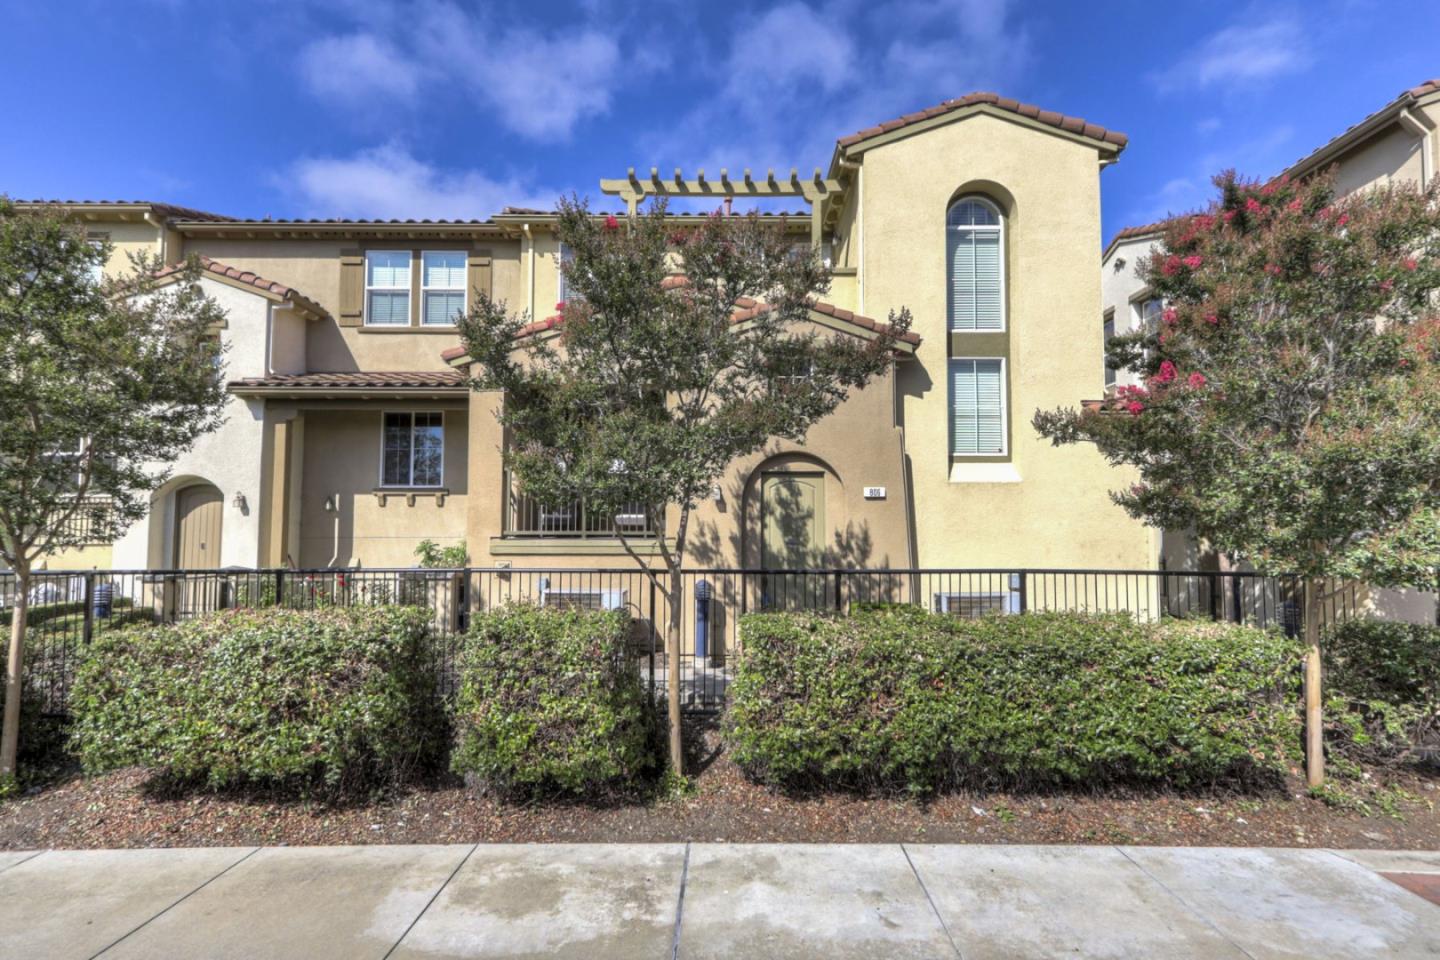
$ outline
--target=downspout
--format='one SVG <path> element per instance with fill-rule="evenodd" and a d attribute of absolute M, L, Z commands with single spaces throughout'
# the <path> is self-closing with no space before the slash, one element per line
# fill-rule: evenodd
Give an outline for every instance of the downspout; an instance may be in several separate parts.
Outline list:
<path fill-rule="evenodd" d="M 535 319 L 534 309 L 535 305 L 535 243 L 530 224 L 523 223 L 521 229 L 526 239 L 527 255 L 527 270 L 528 276 L 527 283 L 526 310 L 531 319 Z"/>
<path fill-rule="evenodd" d="M 1420 138 L 1421 175 L 1420 186 L 1422 190 L 1427 188 L 1433 176 L 1432 140 L 1434 135 L 1430 126 L 1405 108 L 1398 113 L 1397 120 L 1401 126 Z"/>

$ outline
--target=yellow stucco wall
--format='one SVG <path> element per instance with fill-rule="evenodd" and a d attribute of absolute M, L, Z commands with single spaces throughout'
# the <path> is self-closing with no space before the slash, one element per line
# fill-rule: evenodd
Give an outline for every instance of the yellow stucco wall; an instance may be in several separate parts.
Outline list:
<path fill-rule="evenodd" d="M 444 546 L 464 539 L 470 481 L 467 468 L 468 413 L 462 404 L 398 402 L 360 410 L 304 410 L 302 486 L 300 504 L 298 564 L 307 568 L 328 566 L 333 555 L 336 566 L 402 567 L 415 565 L 414 550 L 421 540 L 430 539 Z M 414 505 L 407 503 L 404 491 L 392 493 L 382 506 L 375 493 L 379 485 L 382 411 L 414 411 L 444 409 L 444 482 L 448 493 L 442 506 L 434 496 L 417 489 Z M 334 496 L 338 509 L 331 513 L 324 509 L 325 499 Z"/>
<path fill-rule="evenodd" d="M 876 317 L 905 304 L 913 311 L 915 329 L 924 339 L 917 362 L 901 370 L 903 422 L 913 470 L 920 566 L 1154 567 L 1155 535 L 1111 503 L 1106 492 L 1128 482 L 1126 475 L 1107 466 L 1091 446 L 1052 448 L 1028 423 L 1036 409 L 1078 405 L 1101 390 L 1100 288 L 1093 257 L 1100 240 L 1098 155 L 1094 147 L 983 114 L 873 148 L 863 155 L 862 264 L 864 313 Z M 946 210 L 952 199 L 962 192 L 986 193 L 1006 210 L 1006 251 L 1010 465 L 953 470 L 948 451 Z M 1009 482 L 954 482 L 951 475 L 1005 475 Z"/>

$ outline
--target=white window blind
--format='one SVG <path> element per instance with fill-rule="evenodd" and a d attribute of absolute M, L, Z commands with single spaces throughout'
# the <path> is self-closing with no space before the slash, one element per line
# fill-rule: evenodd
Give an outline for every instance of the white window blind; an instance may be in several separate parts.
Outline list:
<path fill-rule="evenodd" d="M 951 382 L 952 435 L 952 455 L 997 455 L 1005 453 L 1004 360 L 996 359 L 954 359 L 950 360 Z"/>
<path fill-rule="evenodd" d="M 572 263 L 574 259 L 573 249 L 562 243 L 559 247 L 559 252 L 557 263 L 558 277 L 557 281 L 558 301 L 563 303 L 570 298 L 570 292 L 568 288 L 568 281 L 565 270 L 566 265 Z"/>
<path fill-rule="evenodd" d="M 1002 221 L 997 210 L 986 202 L 976 199 L 964 199 L 952 205 L 947 216 L 947 230 L 950 291 L 949 328 L 956 331 L 997 331 L 1004 329 L 1004 313 Z"/>
<path fill-rule="evenodd" d="M 383 420 L 381 485 L 389 487 L 437 487 L 442 485 L 443 471 L 443 414 L 439 412 L 420 412 L 416 413 L 385 413 Z"/>
<path fill-rule="evenodd" d="M 366 324 L 380 326 L 408 326 L 410 322 L 410 251 L 368 251 L 366 255 Z"/>
<path fill-rule="evenodd" d="M 463 251 L 425 251 L 422 255 L 422 304 L 421 323 L 425 325 L 454 325 L 457 316 L 465 312 L 465 290 L 467 258 Z"/>

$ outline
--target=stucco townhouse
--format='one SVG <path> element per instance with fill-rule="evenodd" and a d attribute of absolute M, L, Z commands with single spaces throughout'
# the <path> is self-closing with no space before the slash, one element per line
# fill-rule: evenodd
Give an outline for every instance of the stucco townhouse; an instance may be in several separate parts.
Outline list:
<path fill-rule="evenodd" d="M 834 269 L 834 286 L 809 321 L 830 336 L 871 337 L 892 308 L 910 307 L 914 329 L 898 345 L 890 370 L 796 444 L 778 443 L 734 466 L 699 512 L 695 565 L 762 567 L 1065 567 L 1154 569 L 1159 537 L 1112 504 L 1106 492 L 1128 480 L 1088 447 L 1053 447 L 1029 426 L 1035 409 L 1077 404 L 1102 392 L 1101 282 L 1092 264 L 1100 242 L 1100 175 L 1126 147 L 1123 133 L 991 94 L 971 94 L 839 138 L 824 170 L 712 175 L 634 171 L 602 186 L 628 205 L 655 194 L 743 201 L 754 196 L 800 196 L 810 209 L 777 220 L 802 244 L 819 244 Z M 597 517 L 582 504 L 533 504 L 511 486 L 501 462 L 505 439 L 493 413 L 504 398 L 469 389 L 454 319 L 480 290 L 535 318 L 527 336 L 554 335 L 548 318 L 566 295 L 553 213 L 510 207 L 483 221 L 246 220 L 153 203 L 66 202 L 89 229 L 116 244 L 111 270 L 125 270 L 128 250 L 148 248 L 171 264 L 194 254 L 204 263 L 202 285 L 226 307 L 229 395 L 227 423 L 178 462 L 147 517 L 116 543 L 62 559 L 115 568 L 409 566 L 420 540 L 465 544 L 474 567 L 632 567 L 615 535 L 656 538 L 642 514 Z"/>
<path fill-rule="evenodd" d="M 1390 184 L 1409 183 L 1428 188 L 1440 167 L 1440 79 L 1433 79 L 1414 86 L 1280 172 L 1294 179 L 1335 167 L 1337 188 L 1342 195 Z M 1101 257 L 1102 310 L 1100 324 L 1105 337 L 1158 323 L 1163 305 L 1140 278 L 1136 269 L 1158 246 L 1165 221 L 1121 228 L 1108 242 Z M 1361 590 L 1354 601 L 1376 615 L 1429 623 L 1437 622 L 1437 602 L 1435 594 L 1409 590 Z M 1161 557 L 1173 569 L 1216 569 L 1223 562 L 1183 532 L 1167 531 L 1162 537 Z M 1107 389 L 1135 381 L 1135 374 L 1106 368 L 1102 354 L 1094 361 L 1103 372 Z"/>

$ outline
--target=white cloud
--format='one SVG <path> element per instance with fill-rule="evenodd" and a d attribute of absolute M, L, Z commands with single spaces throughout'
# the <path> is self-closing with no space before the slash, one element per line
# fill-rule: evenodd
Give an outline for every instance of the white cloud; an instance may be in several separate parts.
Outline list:
<path fill-rule="evenodd" d="M 408 103 L 414 99 L 421 79 L 420 70 L 388 41 L 368 33 L 326 37 L 307 44 L 300 52 L 300 69 L 307 88 L 317 96 L 331 101 L 356 105 L 372 103 L 376 96 Z"/>
<path fill-rule="evenodd" d="M 1256 138 L 1205 153 L 1190 164 L 1181 166 L 1179 173 L 1140 200 L 1127 218 L 1126 225 L 1150 223 L 1172 215 L 1200 209 L 1216 196 L 1212 178 L 1223 170 L 1235 169 L 1243 176 L 1254 177 L 1269 176 L 1286 162 L 1281 152 L 1294 137 L 1294 128 L 1283 124 Z"/>
<path fill-rule="evenodd" d="M 1193 87 L 1202 89 L 1217 85 L 1226 86 L 1255 83 L 1304 69 L 1311 61 L 1310 42 L 1298 19 L 1288 16 L 1281 16 L 1254 22 L 1249 20 L 1231 25 L 1206 38 L 1199 47 L 1169 68 L 1153 75 L 1158 88 L 1163 93 Z"/>
<path fill-rule="evenodd" d="M 498 179 L 476 170 L 446 171 L 418 159 L 406 148 L 392 142 L 345 157 L 307 157 L 295 162 L 284 177 L 276 179 L 281 188 L 295 195 L 306 216 L 347 218 L 480 219 L 496 214 L 505 205 L 552 207 L 559 192 L 544 190 L 517 177 Z"/>
<path fill-rule="evenodd" d="M 607 112 L 618 76 L 620 49 L 614 38 L 590 29 L 573 35 L 548 38 L 527 29 L 506 33 L 490 44 L 490 54 L 477 64 L 472 86 L 511 130 L 535 140 L 558 140 L 567 138 L 580 120 Z"/>

